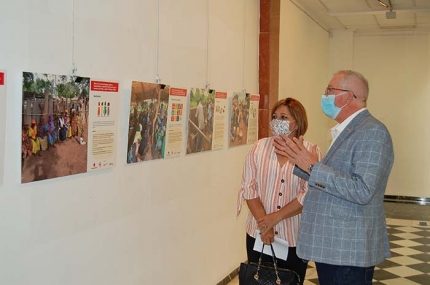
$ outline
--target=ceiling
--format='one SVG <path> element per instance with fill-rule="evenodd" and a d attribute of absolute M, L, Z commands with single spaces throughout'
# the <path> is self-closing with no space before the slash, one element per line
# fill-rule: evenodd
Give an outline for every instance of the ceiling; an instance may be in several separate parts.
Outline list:
<path fill-rule="evenodd" d="M 404 31 L 413 32 L 430 32 L 430 0 L 379 0 L 389 7 L 384 7 L 376 0 L 289 0 L 294 4 L 300 8 L 322 27 L 327 30 L 338 29 L 350 29 L 354 30 L 358 33 L 388 33 Z M 396 17 L 393 19 L 387 19 L 390 15 Z"/>

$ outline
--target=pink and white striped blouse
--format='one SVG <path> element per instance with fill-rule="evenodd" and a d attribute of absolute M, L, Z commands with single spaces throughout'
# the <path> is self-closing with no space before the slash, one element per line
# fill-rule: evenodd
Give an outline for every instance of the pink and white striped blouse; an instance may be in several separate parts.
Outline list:
<path fill-rule="evenodd" d="M 237 211 L 238 215 L 241 210 L 243 199 L 254 199 L 259 197 L 267 214 L 277 211 L 296 198 L 303 205 L 303 200 L 308 188 L 308 182 L 293 174 L 294 165 L 289 162 L 280 167 L 273 145 L 273 137 L 261 139 L 252 147 L 246 158 L 243 169 L 242 183 L 238 192 Z M 290 247 L 295 247 L 297 238 L 300 219 L 300 215 L 298 215 L 283 220 L 274 227 L 275 236 L 288 241 Z M 246 230 L 249 235 L 255 238 L 257 234 L 258 228 L 257 222 L 250 211 L 246 223 Z M 303 141 L 304 146 L 310 151 L 312 147 L 311 143 L 307 141 Z M 317 146 L 317 152 L 320 161 L 321 153 Z"/>

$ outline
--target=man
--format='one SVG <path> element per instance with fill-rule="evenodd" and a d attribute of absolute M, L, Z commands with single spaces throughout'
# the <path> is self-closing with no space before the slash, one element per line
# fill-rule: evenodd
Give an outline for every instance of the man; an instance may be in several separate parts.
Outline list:
<path fill-rule="evenodd" d="M 321 99 L 322 111 L 329 117 L 337 121 L 337 125 L 331 129 L 333 141 L 325 157 L 319 163 L 314 150 L 310 152 L 303 147 L 303 138 L 291 140 L 284 136 L 275 142 L 276 153 L 285 155 L 296 165 L 294 173 L 299 176 L 308 180 L 309 184 L 308 192 L 304 199 L 304 204 L 297 245 L 297 255 L 305 260 L 315 260 L 320 285 L 338 284 L 353 285 L 372 284 L 374 266 L 390 256 L 383 201 L 388 178 L 394 161 L 392 141 L 389 133 L 384 124 L 373 117 L 366 108 L 369 88 L 367 80 L 358 72 L 344 70 L 335 73 Z"/>

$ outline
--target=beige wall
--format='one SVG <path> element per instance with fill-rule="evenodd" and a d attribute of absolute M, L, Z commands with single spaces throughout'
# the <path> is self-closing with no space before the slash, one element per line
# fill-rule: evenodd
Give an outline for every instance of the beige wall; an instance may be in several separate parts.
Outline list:
<path fill-rule="evenodd" d="M 323 29 L 311 19 L 296 6 L 289 1 L 281 1 L 280 53 L 279 99 L 290 97 L 297 99 L 303 104 L 307 111 L 309 126 L 305 139 L 318 144 L 325 153 L 329 145 L 328 134 L 328 125 L 329 121 L 322 112 L 320 108 L 320 99 L 324 91 L 328 81 L 329 55 L 329 32 Z"/>
<path fill-rule="evenodd" d="M 125 165 L 131 80 L 154 82 L 157 74 L 157 36 L 158 4 L 160 4 L 160 34 L 159 73 L 164 83 L 186 87 L 205 87 L 207 69 L 210 87 L 222 91 L 240 91 L 244 88 L 251 93 L 258 93 L 258 59 L 259 1 L 202 0 L 118 0 L 102 1 L 86 0 L 8 1 L 0 0 L 0 68 L 8 71 L 7 102 L 6 129 L 4 182 L 0 189 L 0 284 L 15 285 L 53 285 L 184 284 L 189 285 L 216 284 L 236 268 L 246 257 L 244 228 L 246 213 L 236 218 L 236 200 L 242 172 L 242 165 L 249 146 L 240 147 L 170 159 Z M 21 83 L 23 71 L 63 74 L 70 74 L 73 49 L 79 75 L 100 79 L 120 81 L 121 98 L 120 135 L 118 142 L 118 165 L 113 169 L 21 185 L 20 162 Z M 206 66 L 207 42 L 209 43 L 209 67 Z M 75 25 L 75 46 L 72 40 L 73 21 Z M 206 25 L 209 11 L 209 35 Z"/>
<path fill-rule="evenodd" d="M 430 119 L 430 35 L 421 33 L 358 34 L 351 30 L 333 31 L 328 33 L 290 1 L 283 1 L 281 5 L 280 62 L 279 98 L 292 97 L 299 99 L 307 109 L 310 126 L 305 138 L 316 143 L 326 152 L 331 140 L 328 129 L 336 123 L 325 117 L 320 109 L 320 96 L 334 72 L 341 69 L 354 69 L 362 73 L 369 80 L 370 90 L 368 108 L 372 114 L 387 126 L 392 136 L 395 150 L 395 162 L 389 181 L 386 194 L 391 195 L 421 197 L 430 197 L 430 176 L 428 172 L 430 164 L 430 153 L 427 146 L 430 136 L 430 128 L 426 127 Z"/>
<path fill-rule="evenodd" d="M 427 33 L 400 32 L 388 34 L 356 34 L 352 31 L 333 31 L 330 41 L 330 74 L 340 69 L 354 69 L 360 72 L 369 80 L 370 90 L 368 108 L 372 114 L 387 126 L 392 136 L 395 153 L 395 163 L 387 185 L 386 195 L 421 197 L 430 197 L 429 177 L 428 172 L 430 154 L 426 151 L 430 133 L 427 123 L 430 119 L 428 111 L 430 107 L 430 89 L 429 84 L 430 72 L 429 68 L 430 60 L 430 37 Z"/>
<path fill-rule="evenodd" d="M 386 124 L 392 136 L 395 152 L 395 161 L 387 189 L 386 195 L 394 195 L 420 197 L 430 197 L 429 171 L 430 167 L 430 154 L 428 145 L 430 140 L 430 129 L 427 124 L 430 120 L 430 89 L 429 84 L 430 72 L 429 68 L 430 58 L 430 47 L 429 42 L 430 38 L 428 34 L 399 34 L 395 35 L 375 36 L 355 36 L 354 45 L 354 68 L 362 72 L 369 79 L 370 89 L 368 107 L 372 114 Z"/>

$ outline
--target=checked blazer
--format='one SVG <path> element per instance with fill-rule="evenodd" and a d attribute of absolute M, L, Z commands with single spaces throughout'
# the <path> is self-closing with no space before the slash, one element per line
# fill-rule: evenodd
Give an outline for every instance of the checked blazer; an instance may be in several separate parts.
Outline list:
<path fill-rule="evenodd" d="M 364 267 L 373 266 L 383 261 L 390 254 L 383 201 L 388 178 L 394 161 L 393 147 L 391 137 L 386 127 L 369 113 L 367 109 L 358 114 L 339 135 L 321 162 L 315 164 L 310 175 L 296 166 L 293 173 L 309 181 L 308 192 L 304 199 L 297 246 L 297 255 L 303 259 L 327 264 Z"/>

